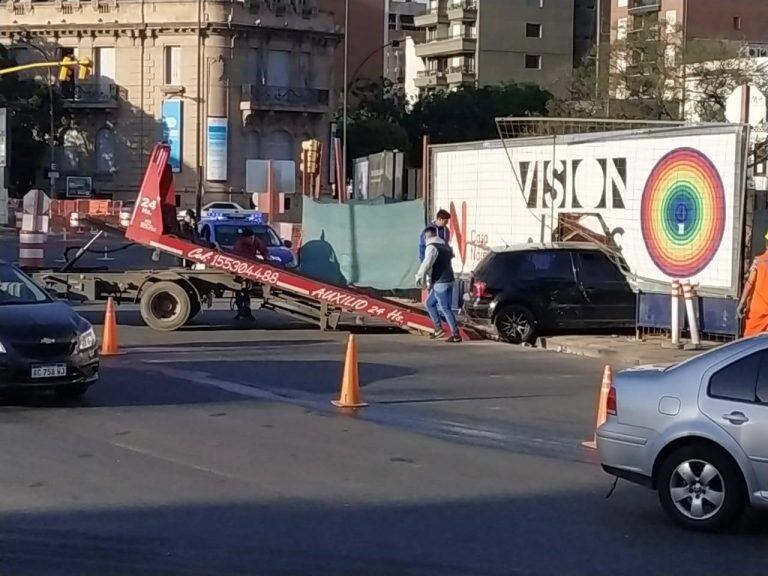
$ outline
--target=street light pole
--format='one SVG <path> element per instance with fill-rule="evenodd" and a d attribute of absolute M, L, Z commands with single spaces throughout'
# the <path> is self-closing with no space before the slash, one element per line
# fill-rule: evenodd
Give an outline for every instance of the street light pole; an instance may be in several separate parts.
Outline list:
<path fill-rule="evenodd" d="M 339 184 L 338 195 L 341 199 L 346 191 L 348 147 L 347 144 L 348 119 L 348 95 L 349 89 L 348 85 L 349 43 L 349 0 L 345 0 L 344 33 L 344 49 L 343 84 L 342 150 L 342 180 Z"/>

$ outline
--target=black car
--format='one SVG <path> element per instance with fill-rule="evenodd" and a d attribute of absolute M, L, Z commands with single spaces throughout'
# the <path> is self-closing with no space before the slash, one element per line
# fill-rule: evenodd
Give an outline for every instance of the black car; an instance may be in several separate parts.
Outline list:
<path fill-rule="evenodd" d="M 538 334 L 570 330 L 627 328 L 635 325 L 636 296 L 628 280 L 628 268 L 620 256 L 603 251 L 593 244 L 564 243 L 543 245 L 530 244 L 491 251 L 478 265 L 472 275 L 469 293 L 465 295 L 464 310 L 470 321 L 481 325 L 494 326 L 502 340 L 515 344 L 532 342 Z"/>
<path fill-rule="evenodd" d="M 0 261 L 0 390 L 28 389 L 53 390 L 65 397 L 77 397 L 85 393 L 89 386 L 98 380 L 99 362 L 96 337 L 90 324 L 64 303 L 56 302 L 27 276 L 14 266 Z"/>

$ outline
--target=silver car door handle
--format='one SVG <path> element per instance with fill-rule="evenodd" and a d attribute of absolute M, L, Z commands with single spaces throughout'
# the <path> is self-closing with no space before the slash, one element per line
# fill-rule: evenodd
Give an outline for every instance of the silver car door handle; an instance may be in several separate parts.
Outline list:
<path fill-rule="evenodd" d="M 749 418 L 741 412 L 731 412 L 733 413 L 723 415 L 723 419 L 724 419 L 735 425 L 740 425 L 748 422 Z"/>

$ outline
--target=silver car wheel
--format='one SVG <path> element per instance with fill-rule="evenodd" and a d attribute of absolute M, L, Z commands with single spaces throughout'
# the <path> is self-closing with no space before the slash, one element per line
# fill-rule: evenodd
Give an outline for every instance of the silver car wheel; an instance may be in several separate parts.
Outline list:
<path fill-rule="evenodd" d="M 669 489 L 672 501 L 679 512 L 689 519 L 699 521 L 708 519 L 716 515 L 721 509 L 725 500 L 725 483 L 722 476 L 715 466 L 702 460 L 688 460 L 681 463 L 674 471 L 670 478 Z"/>
<path fill-rule="evenodd" d="M 507 315 L 501 322 L 501 328 L 505 334 L 514 339 L 524 340 L 527 336 L 531 328 L 529 321 L 521 311 Z"/>

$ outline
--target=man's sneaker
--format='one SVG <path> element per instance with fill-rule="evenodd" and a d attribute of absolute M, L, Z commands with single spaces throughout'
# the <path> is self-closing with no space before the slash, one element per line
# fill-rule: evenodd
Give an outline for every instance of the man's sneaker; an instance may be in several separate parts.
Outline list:
<path fill-rule="evenodd" d="M 429 336 L 430 340 L 434 340 L 443 339 L 445 336 L 445 332 L 442 330 L 440 330 L 435 332 Z"/>
<path fill-rule="evenodd" d="M 446 341 L 449 343 L 460 343 L 463 341 L 462 340 L 461 336 L 457 335 L 453 335 Z"/>

